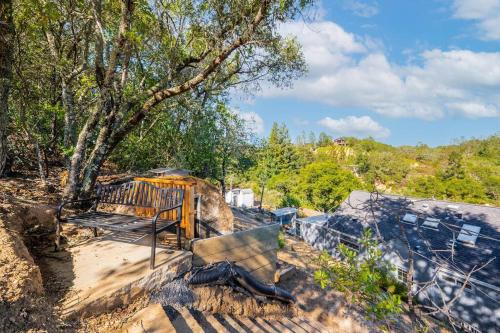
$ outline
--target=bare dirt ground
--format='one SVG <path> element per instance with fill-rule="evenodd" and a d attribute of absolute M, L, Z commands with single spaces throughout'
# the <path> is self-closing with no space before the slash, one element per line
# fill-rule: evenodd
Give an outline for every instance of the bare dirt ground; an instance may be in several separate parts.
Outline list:
<path fill-rule="evenodd" d="M 60 183 L 61 169 L 54 169 L 48 179 L 48 191 L 34 173 L 20 174 L 0 181 L 0 332 L 96 332 L 98 327 L 106 327 L 103 322 L 115 323 L 108 319 L 102 320 L 93 318 L 83 321 L 67 322 L 61 319 L 57 307 L 57 303 L 72 282 L 71 257 L 67 251 L 53 252 L 55 233 L 54 212 L 61 199 L 61 188 Z M 67 228 L 64 240 L 70 245 L 92 237 L 92 233 L 88 229 Z M 61 270 L 56 272 L 49 269 L 46 260 L 55 260 L 60 261 Z M 129 311 L 134 312 L 134 303 Z M 117 320 L 125 316 L 116 316 Z"/>
<path fill-rule="evenodd" d="M 149 303 L 149 297 L 142 298 L 122 308 L 97 316 L 75 321 L 65 321 L 59 316 L 57 304 L 73 279 L 71 271 L 71 256 L 66 252 L 53 253 L 50 249 L 53 245 L 55 225 L 53 219 L 55 206 L 60 202 L 60 170 L 56 170 L 49 176 L 49 191 L 45 190 L 35 175 L 21 175 L 15 178 L 0 179 L 0 332 L 115 332 L 123 326 L 129 318 Z M 330 328 L 332 332 L 381 332 L 381 323 L 367 320 L 364 313 L 353 304 L 349 304 L 342 294 L 333 290 L 322 290 L 313 282 L 312 273 L 315 268 L 313 259 L 318 253 L 299 240 L 287 236 L 287 245 L 278 254 L 282 265 L 293 265 L 298 267 L 280 281 L 280 286 L 294 293 L 301 305 L 297 307 L 284 307 L 280 304 L 271 302 L 263 305 L 252 298 L 231 291 L 227 288 L 196 288 L 197 300 L 192 306 L 201 311 L 253 316 L 303 316 L 317 321 Z M 67 228 L 66 239 L 69 245 L 93 236 L 89 230 Z M 392 331 L 399 332 L 412 331 L 411 324 L 404 319 L 392 327 Z M 62 271 L 56 272 L 49 270 L 44 262 L 49 259 L 61 261 Z M 121 178 L 126 175 L 114 175 L 102 180 L 108 181 L 112 179 Z M 269 222 L 264 219 L 261 223 Z"/>

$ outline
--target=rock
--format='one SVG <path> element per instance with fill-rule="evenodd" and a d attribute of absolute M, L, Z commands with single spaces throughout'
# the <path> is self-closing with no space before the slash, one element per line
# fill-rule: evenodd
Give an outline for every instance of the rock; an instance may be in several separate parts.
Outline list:
<path fill-rule="evenodd" d="M 233 230 L 234 217 L 232 211 L 226 203 L 218 188 L 202 179 L 192 177 L 196 180 L 196 193 L 201 194 L 202 198 L 201 205 L 201 218 L 204 222 L 208 223 L 215 229 L 223 234 L 232 233 L 234 229 Z"/>

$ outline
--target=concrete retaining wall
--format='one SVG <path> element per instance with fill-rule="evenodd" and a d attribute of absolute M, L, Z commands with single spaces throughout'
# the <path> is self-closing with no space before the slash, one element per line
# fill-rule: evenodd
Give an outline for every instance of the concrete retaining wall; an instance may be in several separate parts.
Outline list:
<path fill-rule="evenodd" d="M 273 282 L 274 274 L 276 270 L 278 243 L 278 235 L 280 228 L 279 223 L 238 232 L 231 234 L 218 236 L 206 239 L 195 240 L 192 245 L 193 259 L 193 266 L 200 266 L 224 260 L 234 261 L 238 264 L 246 269 L 254 276 L 264 282 L 268 283 Z"/>

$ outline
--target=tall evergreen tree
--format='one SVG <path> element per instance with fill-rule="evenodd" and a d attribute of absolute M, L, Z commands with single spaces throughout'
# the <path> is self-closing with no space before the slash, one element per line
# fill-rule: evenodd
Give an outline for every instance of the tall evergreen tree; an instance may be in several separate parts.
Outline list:
<path fill-rule="evenodd" d="M 274 123 L 269 136 L 265 149 L 268 150 L 269 157 L 274 166 L 274 174 L 276 174 L 287 171 L 291 171 L 295 169 L 296 159 L 294 148 L 289 135 L 288 129 L 285 124 Z"/>

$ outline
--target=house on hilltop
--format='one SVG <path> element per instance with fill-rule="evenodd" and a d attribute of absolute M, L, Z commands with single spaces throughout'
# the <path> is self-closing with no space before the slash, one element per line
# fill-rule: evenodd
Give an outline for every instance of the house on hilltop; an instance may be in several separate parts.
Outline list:
<path fill-rule="evenodd" d="M 341 146 L 345 146 L 347 145 L 347 141 L 342 137 L 341 137 L 334 139 L 334 144 Z"/>
<path fill-rule="evenodd" d="M 379 194 L 360 191 L 353 191 L 334 214 L 297 220 L 296 230 L 306 241 L 316 248 L 335 254 L 337 245 L 341 243 L 358 252 L 363 250 L 358 242 L 364 228 L 370 228 L 382 239 L 381 246 L 384 251 L 384 258 L 393 264 L 398 269 L 393 272 L 395 276 L 404 283 L 408 274 L 410 259 L 413 258 L 413 291 L 417 300 L 424 304 L 442 306 L 445 302 L 449 303 L 453 320 L 467 332 L 500 332 L 500 208 L 462 203 L 454 203 L 429 199 L 421 199 Z"/>

